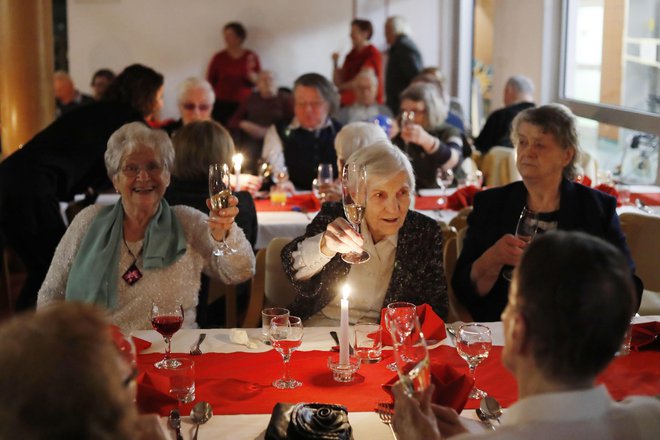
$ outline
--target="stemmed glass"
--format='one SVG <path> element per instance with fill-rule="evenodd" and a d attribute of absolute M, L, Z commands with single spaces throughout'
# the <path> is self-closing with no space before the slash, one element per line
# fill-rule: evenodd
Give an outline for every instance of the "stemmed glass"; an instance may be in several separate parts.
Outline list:
<path fill-rule="evenodd" d="M 351 225 L 358 234 L 360 233 L 360 225 L 365 215 L 367 200 L 367 180 L 366 169 L 364 165 L 353 163 L 349 163 L 344 166 L 342 177 L 342 196 L 344 211 L 346 217 Z M 350 264 L 359 264 L 368 261 L 370 256 L 364 249 L 361 253 L 355 252 L 349 252 L 341 255 L 342 260 Z"/>
<path fill-rule="evenodd" d="M 419 320 L 415 312 L 411 321 L 403 321 L 403 326 L 398 325 L 400 321 L 393 320 L 390 328 L 393 338 L 393 348 L 396 368 L 400 379 L 406 393 L 411 396 L 415 390 L 420 392 L 427 388 L 431 382 L 429 354 Z"/>
<path fill-rule="evenodd" d="M 284 366 L 284 373 L 282 378 L 275 380 L 272 384 L 275 388 L 282 389 L 291 389 L 299 387 L 303 384 L 289 376 L 289 363 L 292 353 L 302 344 L 303 328 L 301 318 L 295 316 L 283 315 L 272 317 L 269 330 L 269 338 L 273 347 L 282 355 Z"/>
<path fill-rule="evenodd" d="M 394 344 L 397 338 L 401 344 L 411 333 L 414 327 L 414 320 L 417 315 L 416 308 L 414 304 L 407 302 L 394 302 L 387 305 L 385 316 L 384 316 L 386 328 L 390 333 Z M 396 361 L 387 365 L 387 368 L 392 371 L 397 371 L 397 366 Z"/>
<path fill-rule="evenodd" d="M 409 125 L 414 124 L 415 115 L 415 111 L 406 111 L 404 110 L 401 114 L 401 131 L 405 127 Z M 407 141 L 405 144 L 406 153 L 408 153 L 408 150 L 409 144 Z"/>
<path fill-rule="evenodd" d="M 229 208 L 229 200 L 232 194 L 230 184 L 230 174 L 227 164 L 220 164 L 216 163 L 209 166 L 209 191 L 212 209 L 217 210 Z M 226 243 L 226 238 L 224 235 L 222 241 L 213 251 L 213 256 L 222 256 L 235 254 L 233 253 L 237 252 Z"/>
<path fill-rule="evenodd" d="M 491 332 L 489 328 L 481 324 L 469 323 L 460 326 L 456 336 L 456 346 L 459 354 L 468 364 L 472 378 L 474 379 L 476 367 L 487 358 L 492 347 L 492 343 Z M 469 397 L 471 399 L 480 399 L 488 395 L 487 393 L 477 388 L 475 380 L 475 385 L 471 391 Z"/>
<path fill-rule="evenodd" d="M 537 232 L 539 217 L 537 212 L 530 210 L 525 206 L 521 212 L 517 225 L 515 235 L 518 239 L 528 243 L 533 239 Z M 503 270 L 502 275 L 504 278 L 510 281 L 512 278 L 512 274 L 513 268 L 508 267 Z"/>
<path fill-rule="evenodd" d="M 445 198 L 445 194 L 447 187 L 453 183 L 454 179 L 454 174 L 452 169 L 444 169 L 441 167 L 436 170 L 436 182 L 441 190 L 441 197 L 436 201 L 440 205 L 444 205 L 447 203 L 447 199 Z"/>
<path fill-rule="evenodd" d="M 163 336 L 166 343 L 166 351 L 163 359 L 153 365 L 160 369 L 171 369 L 180 366 L 180 362 L 175 359 L 170 358 L 171 344 L 171 337 L 181 328 L 184 318 L 183 306 L 178 302 L 167 304 L 160 304 L 152 303 L 151 314 L 151 322 L 154 329 Z"/>
<path fill-rule="evenodd" d="M 314 194 L 316 198 L 323 202 L 325 201 L 327 195 L 328 189 L 332 187 L 334 183 L 334 168 L 332 164 L 328 163 L 323 163 L 318 166 L 317 178 L 312 182 L 312 187 Z"/>

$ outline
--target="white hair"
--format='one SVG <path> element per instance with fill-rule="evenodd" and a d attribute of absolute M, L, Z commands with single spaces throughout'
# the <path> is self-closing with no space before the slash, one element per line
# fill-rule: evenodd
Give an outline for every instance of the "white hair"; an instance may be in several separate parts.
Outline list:
<path fill-rule="evenodd" d="M 516 75 L 509 78 L 505 86 L 509 86 L 519 94 L 528 94 L 530 95 L 534 93 L 534 86 L 533 81 L 529 78 L 525 76 L 521 75 Z"/>
<path fill-rule="evenodd" d="M 347 163 L 355 163 L 364 165 L 366 168 L 368 182 L 375 183 L 386 181 L 395 176 L 402 171 L 406 172 L 411 193 L 415 191 L 415 180 L 413 168 L 407 156 L 397 147 L 393 145 L 387 140 L 380 140 L 364 148 L 358 150 L 348 158 Z"/>
<path fill-rule="evenodd" d="M 356 151 L 362 148 L 370 145 L 380 140 L 387 141 L 387 136 L 381 127 L 375 123 L 361 122 L 354 122 L 344 126 L 338 133 L 335 138 L 334 144 L 336 152 L 337 158 L 345 161 Z"/>
<path fill-rule="evenodd" d="M 109 138 L 104 156 L 108 177 L 113 178 L 119 171 L 121 166 L 121 162 L 124 156 L 134 151 L 139 147 L 147 147 L 157 152 L 160 156 L 166 170 L 171 170 L 174 159 L 174 149 L 170 138 L 165 131 L 150 128 L 142 122 L 133 122 L 124 125 L 114 132 Z"/>
<path fill-rule="evenodd" d="M 197 77 L 190 77 L 183 81 L 179 86 L 177 90 L 177 100 L 178 104 L 182 104 L 185 99 L 188 92 L 194 89 L 200 89 L 204 91 L 210 102 L 212 105 L 215 101 L 215 94 L 213 88 L 209 82 L 201 78 Z"/>
<path fill-rule="evenodd" d="M 408 24 L 403 17 L 399 16 L 392 16 L 388 18 L 387 22 L 395 35 L 408 35 L 412 32 Z"/>

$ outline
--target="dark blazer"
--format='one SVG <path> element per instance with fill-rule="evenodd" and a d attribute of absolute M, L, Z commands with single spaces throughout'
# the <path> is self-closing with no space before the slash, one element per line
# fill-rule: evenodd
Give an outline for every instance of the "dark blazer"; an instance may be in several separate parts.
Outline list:
<path fill-rule="evenodd" d="M 399 231 L 398 240 L 392 276 L 384 301 L 383 306 L 396 301 L 407 301 L 417 305 L 428 303 L 441 318 L 446 320 L 448 313 L 448 304 L 447 287 L 442 260 L 442 235 L 439 227 L 435 221 L 415 211 L 409 211 L 403 225 Z M 328 224 L 344 214 L 341 203 L 325 203 L 320 212 L 307 228 L 304 235 L 295 239 L 282 249 L 282 262 L 286 273 L 298 292 L 294 301 L 288 308 L 292 314 L 306 319 L 320 311 L 335 297 L 341 284 L 349 272 L 350 265 L 344 262 L 338 253 L 319 273 L 307 280 L 295 281 L 294 274 L 292 252 L 296 250 L 301 241 L 325 231 Z"/>
<path fill-rule="evenodd" d="M 522 180 L 505 186 L 491 189 L 475 195 L 474 209 L 468 218 L 468 229 L 465 237 L 461 254 L 457 262 L 452 280 L 452 285 L 459 301 L 465 305 L 475 321 L 487 322 L 500 320 L 500 316 L 507 303 L 509 281 L 500 276 L 489 293 L 483 297 L 478 295 L 470 277 L 473 262 L 506 233 L 514 234 L 520 213 L 526 203 L 527 191 Z M 561 230 L 585 232 L 606 240 L 621 250 L 627 258 L 632 272 L 635 268 L 616 211 L 616 201 L 614 197 L 582 185 L 563 179 L 560 189 L 560 205 L 557 229 Z M 643 289 L 640 280 L 635 277 L 639 298 Z"/>
<path fill-rule="evenodd" d="M 494 111 L 488 118 L 478 137 L 474 142 L 477 149 L 484 154 L 491 148 L 495 146 L 500 146 L 513 147 L 512 143 L 510 139 L 511 124 L 516 115 L 522 111 L 536 106 L 530 102 L 521 102 Z"/>
<path fill-rule="evenodd" d="M 388 58 L 385 79 L 386 103 L 395 115 L 399 112 L 399 97 L 400 93 L 409 85 L 412 80 L 423 68 L 423 64 L 422 57 L 415 43 L 406 35 L 400 35 L 397 39 L 390 47 L 388 53 Z"/>

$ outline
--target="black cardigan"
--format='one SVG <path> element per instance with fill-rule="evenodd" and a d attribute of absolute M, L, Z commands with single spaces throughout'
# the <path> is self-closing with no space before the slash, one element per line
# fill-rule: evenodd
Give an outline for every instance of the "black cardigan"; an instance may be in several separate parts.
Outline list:
<path fill-rule="evenodd" d="M 447 320 L 448 304 L 447 287 L 442 260 L 442 234 L 439 227 L 435 221 L 417 212 L 409 211 L 399 233 L 392 276 L 384 301 L 383 306 L 396 301 L 407 301 L 417 305 L 428 303 L 441 318 Z M 298 292 L 294 302 L 288 306 L 292 314 L 306 319 L 323 309 L 336 295 L 339 287 L 349 272 L 351 266 L 342 260 L 338 253 L 319 273 L 307 280 L 295 281 L 294 274 L 292 252 L 298 248 L 298 244 L 305 239 L 316 235 L 326 230 L 327 225 L 337 218 L 344 215 L 341 203 L 325 203 L 322 207 L 321 211 L 307 228 L 304 235 L 295 239 L 282 249 L 282 262 L 286 273 Z"/>

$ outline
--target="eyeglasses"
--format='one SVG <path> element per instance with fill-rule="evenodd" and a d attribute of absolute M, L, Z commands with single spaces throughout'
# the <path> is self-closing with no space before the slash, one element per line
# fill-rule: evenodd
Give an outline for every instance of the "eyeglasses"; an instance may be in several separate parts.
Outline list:
<path fill-rule="evenodd" d="M 150 177 L 159 176 L 162 172 L 164 167 L 160 163 L 152 162 L 142 166 L 134 164 L 128 164 L 121 168 L 122 173 L 127 177 L 134 178 L 138 176 L 142 170 L 146 171 Z"/>
<path fill-rule="evenodd" d="M 211 109 L 211 105 L 205 103 L 197 104 L 189 102 L 187 102 L 182 104 L 183 108 L 188 111 L 192 111 L 196 109 L 196 108 L 203 112 L 207 111 Z"/>

